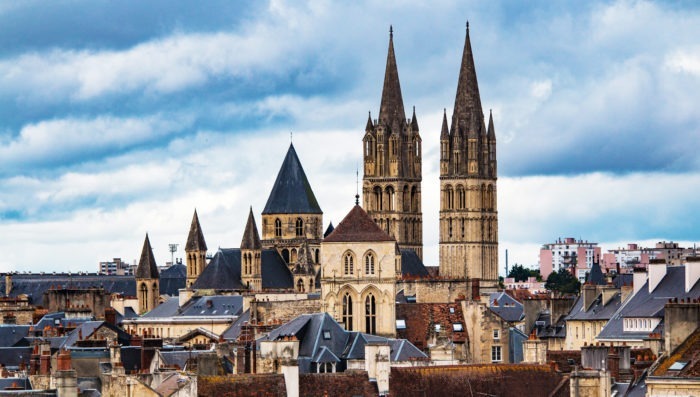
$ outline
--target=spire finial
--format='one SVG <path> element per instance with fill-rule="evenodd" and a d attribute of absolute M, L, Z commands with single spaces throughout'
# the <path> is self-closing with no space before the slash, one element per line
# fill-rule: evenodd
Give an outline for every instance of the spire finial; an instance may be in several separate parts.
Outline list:
<path fill-rule="evenodd" d="M 293 143 L 293 133 L 294 132 L 290 131 L 290 143 Z"/>
<path fill-rule="evenodd" d="M 355 201 L 355 205 L 359 205 L 359 167 L 356 163 L 356 190 Z"/>
<path fill-rule="evenodd" d="M 468 33 L 469 30 L 469 21 L 467 20 L 466 25 L 466 29 Z"/>
<path fill-rule="evenodd" d="M 393 25 L 390 25 L 390 38 L 393 38 Z"/>

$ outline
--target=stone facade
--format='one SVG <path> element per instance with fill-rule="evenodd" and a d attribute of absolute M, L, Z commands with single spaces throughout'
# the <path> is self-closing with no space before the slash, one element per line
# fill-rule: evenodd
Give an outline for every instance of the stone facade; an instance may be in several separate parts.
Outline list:
<path fill-rule="evenodd" d="M 104 319 L 105 309 L 110 306 L 111 296 L 104 288 L 76 288 L 56 289 L 52 288 L 44 292 L 44 303 L 49 313 L 71 311 L 71 309 L 84 309 L 88 310 L 98 319 Z"/>
<path fill-rule="evenodd" d="M 262 241 L 263 249 L 277 249 L 288 264 L 296 262 L 298 255 L 298 250 L 304 242 L 308 242 L 309 246 L 313 253 L 314 258 L 317 259 L 317 251 L 320 250 L 320 243 L 323 237 L 323 225 L 322 214 L 304 214 L 300 213 L 288 214 L 262 214 Z"/>
<path fill-rule="evenodd" d="M 397 290 L 403 290 L 405 295 L 415 295 L 416 299 L 416 303 L 448 303 L 471 296 L 471 288 L 467 280 L 422 279 L 410 280 L 402 279 L 397 285 Z"/>
<path fill-rule="evenodd" d="M 393 45 L 393 33 L 391 33 L 379 117 L 373 121 L 370 116 L 367 123 L 363 140 L 364 173 L 363 178 L 363 206 L 376 223 L 388 234 L 394 237 L 402 248 L 414 250 L 422 259 L 422 232 L 421 187 L 422 176 L 421 141 L 415 110 L 411 119 L 406 119 Z"/>
<path fill-rule="evenodd" d="M 508 362 L 509 358 L 509 324 L 489 309 L 486 304 L 478 301 L 463 301 L 462 306 L 469 340 L 470 362 L 479 364 L 484 363 L 493 363 Z"/>
<path fill-rule="evenodd" d="M 488 288 L 496 288 L 498 278 L 498 245 L 496 142 L 492 115 L 487 128 L 484 122 L 468 28 L 467 32 L 451 125 L 449 129 L 445 111 L 440 138 L 440 228 L 439 232 L 440 250 L 440 276 L 480 279 L 483 292 L 490 292 Z"/>

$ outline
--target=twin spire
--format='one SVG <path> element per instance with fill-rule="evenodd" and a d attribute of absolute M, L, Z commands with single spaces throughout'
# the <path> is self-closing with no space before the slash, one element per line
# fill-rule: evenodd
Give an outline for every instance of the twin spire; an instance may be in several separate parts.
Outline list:
<path fill-rule="evenodd" d="M 393 42 L 393 27 L 390 27 L 390 37 L 382 96 L 379 115 L 379 120 L 386 125 L 391 125 L 396 119 L 400 123 L 406 119 L 401 90 Z"/>

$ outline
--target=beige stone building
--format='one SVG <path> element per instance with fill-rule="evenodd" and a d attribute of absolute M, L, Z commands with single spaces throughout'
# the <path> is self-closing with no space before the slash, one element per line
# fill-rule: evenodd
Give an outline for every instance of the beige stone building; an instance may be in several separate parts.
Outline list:
<path fill-rule="evenodd" d="M 321 245 L 322 276 L 321 280 L 322 290 L 323 310 L 331 315 L 349 331 L 357 331 L 386 336 L 394 336 L 396 332 L 395 313 L 396 281 L 401 274 L 401 255 L 395 240 L 375 224 L 373 219 L 357 204 L 340 223 L 331 234 L 324 239 Z"/>
<path fill-rule="evenodd" d="M 421 155 L 421 139 L 414 106 L 412 119 L 406 118 L 394 50 L 393 41 L 393 32 L 391 32 L 379 116 L 374 122 L 370 114 L 366 126 L 363 142 L 364 173 L 363 180 L 363 206 L 372 219 L 388 234 L 395 238 L 403 249 L 412 249 L 422 260 L 422 222 L 421 199 L 422 164 Z"/>
<path fill-rule="evenodd" d="M 467 32 L 451 123 L 448 129 L 447 113 L 444 114 L 440 138 L 440 275 L 445 277 L 480 279 L 482 291 L 489 292 L 497 286 L 498 276 L 498 231 L 496 181 L 497 177 L 496 142 L 493 117 L 489 117 L 488 128 L 485 124 L 467 24 Z"/>
<path fill-rule="evenodd" d="M 135 274 L 136 282 L 136 292 L 139 304 L 138 313 L 142 314 L 150 311 L 159 304 L 159 273 L 152 250 L 149 239 L 148 234 L 146 235 L 139 263 Z"/>

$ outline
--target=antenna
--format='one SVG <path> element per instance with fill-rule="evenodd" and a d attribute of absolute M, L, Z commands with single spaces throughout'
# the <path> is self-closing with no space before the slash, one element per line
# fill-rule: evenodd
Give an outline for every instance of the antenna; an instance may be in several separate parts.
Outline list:
<path fill-rule="evenodd" d="M 169 250 L 171 254 L 171 265 L 175 264 L 174 263 L 174 254 L 177 250 L 179 244 L 171 243 L 167 245 L 169 245 Z"/>
<path fill-rule="evenodd" d="M 356 164 L 356 190 L 355 201 L 355 205 L 359 205 L 359 165 Z"/>

